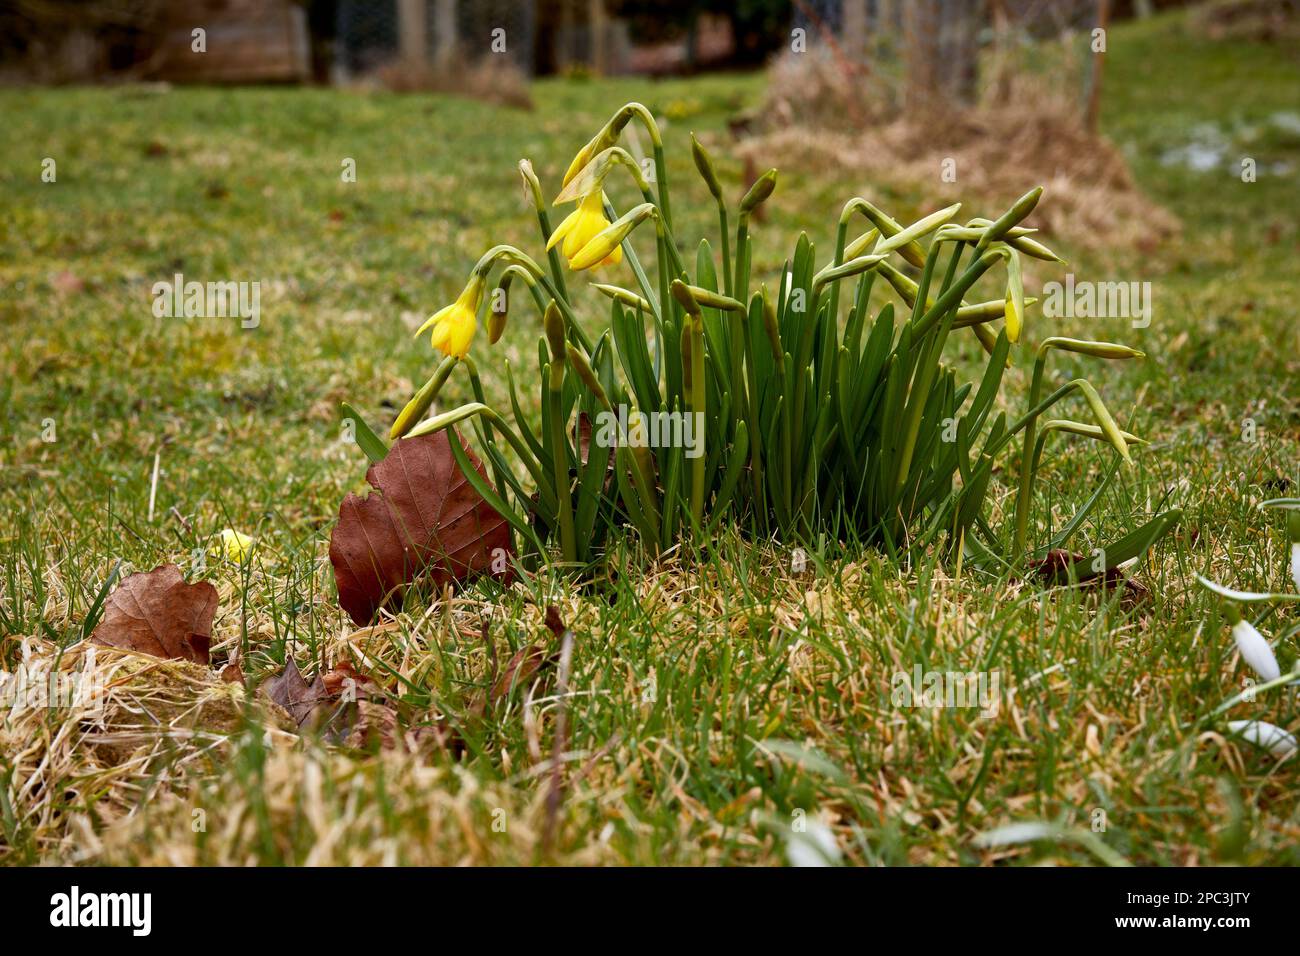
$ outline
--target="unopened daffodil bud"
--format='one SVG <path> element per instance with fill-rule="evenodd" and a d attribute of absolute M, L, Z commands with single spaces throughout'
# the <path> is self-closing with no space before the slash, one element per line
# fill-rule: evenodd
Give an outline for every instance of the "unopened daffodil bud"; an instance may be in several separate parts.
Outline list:
<path fill-rule="evenodd" d="M 553 299 L 546 309 L 544 316 L 544 330 L 551 356 L 552 364 L 563 366 L 565 359 L 566 330 L 564 318 L 556 302 Z"/>
<path fill-rule="evenodd" d="M 509 294 L 512 281 L 516 278 L 520 278 L 531 287 L 535 285 L 535 279 L 526 269 L 512 264 L 502 271 L 497 285 L 489 299 L 489 306 L 487 320 L 489 343 L 496 344 L 503 334 L 508 322 L 509 314 Z"/>
<path fill-rule="evenodd" d="M 1095 388 L 1087 380 L 1077 379 L 1072 384 L 1082 393 L 1105 436 L 1127 464 L 1133 463 L 1123 434 L 1106 408 Z"/>
<path fill-rule="evenodd" d="M 746 307 L 741 302 L 732 297 L 693 285 L 688 285 L 687 289 L 699 307 L 727 311 L 744 312 Z"/>
<path fill-rule="evenodd" d="M 960 328 L 990 322 L 1005 316 L 1006 304 L 1005 299 L 997 299 L 984 302 L 969 304 L 962 304 L 957 310 L 953 328 Z M 1025 304 L 1027 308 L 1037 303 L 1038 299 L 1034 297 L 1025 297 Z"/>
<path fill-rule="evenodd" d="M 1033 258 L 1065 264 L 1065 260 L 1037 240 L 1028 237 L 1038 229 L 1015 226 L 1008 230 L 1001 240 L 1021 252 Z M 983 238 L 987 228 L 994 224 L 990 219 L 974 218 L 968 222 L 966 228 L 955 229 L 950 233 L 951 237 L 962 241 L 978 243 Z"/>
<path fill-rule="evenodd" d="M 431 377 L 408 402 L 396 419 L 390 430 L 390 439 L 395 440 L 407 434 L 429 409 L 457 363 L 461 360 L 449 354 L 439 365 Z"/>
<path fill-rule="evenodd" d="M 847 203 L 842 211 L 840 220 L 841 224 L 846 224 L 849 218 L 856 212 L 860 213 L 871 221 L 878 236 L 886 240 L 903 232 L 903 227 L 898 222 L 868 201 L 856 196 Z M 897 251 L 908 262 L 918 268 L 923 268 L 925 261 L 925 253 L 917 240 L 913 239 L 901 245 Z M 865 245 L 857 249 L 858 243 L 865 243 L 871 232 L 854 242 L 851 248 L 852 254 L 847 258 L 853 258 L 865 251 Z"/>
<path fill-rule="evenodd" d="M 1046 339 L 1039 345 L 1039 354 L 1043 355 L 1050 348 L 1107 359 L 1117 360 L 1143 358 L 1146 354 L 1140 350 L 1120 344 L 1100 341 L 1082 340 L 1065 337 L 1055 336 Z"/>
<path fill-rule="evenodd" d="M 692 287 L 678 279 L 674 279 L 669 287 L 672 295 L 682 307 L 685 312 L 690 315 L 699 315 L 701 311 L 700 306 L 693 292 Z"/>
<path fill-rule="evenodd" d="M 874 254 L 860 256 L 850 259 L 837 266 L 828 266 L 814 276 L 813 287 L 818 290 L 827 283 L 860 274 L 875 268 L 886 259 L 887 254 Z"/>
<path fill-rule="evenodd" d="M 1039 431 L 1044 434 L 1054 431 L 1060 431 L 1101 441 L 1108 441 L 1107 437 L 1099 426 L 1063 419 L 1055 419 L 1044 422 Z M 1120 433 L 1127 444 L 1148 444 L 1145 440 L 1122 429 Z"/>
<path fill-rule="evenodd" d="M 1005 325 L 1009 341 L 1015 343 L 1018 339 L 1024 322 L 1026 310 L 1023 282 L 1019 254 L 1013 250 L 1007 250 L 1008 281 Z"/>
<path fill-rule="evenodd" d="M 544 209 L 544 200 L 540 182 L 529 160 L 525 158 L 520 160 L 518 167 L 526 192 L 535 208 L 539 210 Z"/>
<path fill-rule="evenodd" d="M 878 273 L 886 278 L 908 307 L 914 307 L 919 294 L 919 285 L 887 262 L 881 262 L 877 267 Z"/>
<path fill-rule="evenodd" d="M 880 231 L 874 227 L 848 244 L 843 253 L 843 260 L 848 261 L 863 255 L 880 238 Z"/>
<path fill-rule="evenodd" d="M 711 195 L 719 202 L 722 198 L 722 188 L 717 176 L 711 159 L 694 134 L 691 134 L 692 152 L 695 164 Z"/>
<path fill-rule="evenodd" d="M 1009 341 L 1014 343 L 1018 340 L 1023 323 L 1023 317 L 1021 312 L 1017 307 L 1015 300 L 1009 288 L 1004 302 L 1005 326 Z"/>
<path fill-rule="evenodd" d="M 630 307 L 635 308 L 647 313 L 651 312 L 651 306 L 647 300 L 633 292 L 624 288 L 610 285 L 592 282 L 591 286 L 601 293 L 612 299 Z"/>
<path fill-rule="evenodd" d="M 1032 212 L 1043 192 L 1043 188 L 1038 186 L 1028 192 L 1019 199 L 1001 216 L 988 227 L 976 247 L 977 251 L 982 251 L 992 242 L 1001 239 Z"/>
<path fill-rule="evenodd" d="M 944 225 L 959 211 L 961 204 L 957 203 L 924 217 L 888 238 L 882 237 L 872 252 L 882 254 L 911 245 L 917 240 Z"/>
<path fill-rule="evenodd" d="M 759 177 L 750 188 L 740 203 L 740 210 L 742 214 L 749 214 L 771 196 L 776 186 L 777 170 L 773 167 Z"/>
<path fill-rule="evenodd" d="M 563 185 L 567 185 L 598 153 L 615 145 L 619 138 L 623 129 L 634 116 L 640 115 L 654 141 L 658 142 L 658 130 L 649 111 L 639 103 L 628 103 L 619 109 L 596 135 L 576 153 L 563 178 Z"/>
<path fill-rule="evenodd" d="M 574 371 L 582 382 L 593 394 L 602 407 L 609 409 L 613 408 L 604 389 L 587 359 L 580 349 L 571 343 L 566 343 L 566 350 L 569 365 Z"/>

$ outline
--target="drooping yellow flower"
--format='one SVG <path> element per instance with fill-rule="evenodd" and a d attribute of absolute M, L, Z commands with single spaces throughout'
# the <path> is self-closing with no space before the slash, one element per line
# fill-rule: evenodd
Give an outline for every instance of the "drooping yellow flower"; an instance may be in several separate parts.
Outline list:
<path fill-rule="evenodd" d="M 433 314 L 416 332 L 417 336 L 432 328 L 431 346 L 445 354 L 463 358 L 467 353 L 477 327 L 476 315 L 481 302 L 486 278 L 475 273 L 456 301 Z"/>
<path fill-rule="evenodd" d="M 580 251 L 597 235 L 611 225 L 604 212 L 602 191 L 597 188 L 583 197 L 576 210 L 567 216 L 554 231 L 548 243 L 548 250 L 562 241 L 561 252 L 569 262 L 571 268 L 575 268 L 574 261 Z M 616 246 L 599 261 L 588 266 L 603 265 L 616 265 L 622 261 L 622 246 Z"/>

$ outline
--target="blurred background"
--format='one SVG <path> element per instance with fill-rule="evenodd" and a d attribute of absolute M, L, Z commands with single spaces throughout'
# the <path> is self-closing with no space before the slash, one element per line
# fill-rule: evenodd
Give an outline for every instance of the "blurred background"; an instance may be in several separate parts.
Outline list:
<path fill-rule="evenodd" d="M 0 6 L 0 66 L 6 82 L 77 83 L 151 79 L 182 82 L 343 84 L 372 81 L 400 88 L 453 83 L 465 66 L 502 59 L 523 78 L 556 74 L 682 74 L 757 65 L 790 46 L 792 29 L 804 29 L 810 44 L 823 44 L 845 68 L 882 68 L 907 60 L 913 82 L 936 82 L 969 96 L 974 91 L 978 47 L 991 42 L 995 30 L 1016 29 L 1040 38 L 1183 5 L 1186 0 L 82 0 L 9 0 Z M 1287 0 L 1265 0 L 1244 15 L 1266 26 L 1272 19 L 1284 25 Z M 192 32 L 197 25 L 206 30 L 208 50 L 194 51 Z M 500 49 L 490 44 L 496 29 L 505 31 Z"/>

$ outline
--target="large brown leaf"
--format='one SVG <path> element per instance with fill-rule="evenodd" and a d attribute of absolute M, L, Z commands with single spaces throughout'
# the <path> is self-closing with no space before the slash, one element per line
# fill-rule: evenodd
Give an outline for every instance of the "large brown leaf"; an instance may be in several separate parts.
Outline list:
<path fill-rule="evenodd" d="M 341 605 L 356 623 L 365 625 L 385 603 L 398 603 L 405 588 L 426 573 L 440 585 L 490 571 L 496 548 L 510 553 L 509 527 L 506 522 L 478 493 L 459 471 L 445 430 L 396 442 L 382 461 L 369 467 L 366 478 L 374 490 L 365 498 L 349 493 L 340 507 L 339 520 L 331 537 L 330 552 Z M 476 456 L 466 447 L 467 455 L 479 474 L 486 474 Z"/>
<path fill-rule="evenodd" d="M 169 563 L 146 573 L 137 573 L 128 577 L 107 599 L 103 616 L 91 635 L 94 642 L 165 658 L 177 658 L 205 665 L 210 663 L 209 650 L 212 622 L 218 603 L 216 587 L 205 581 L 188 584 L 177 566 Z"/>

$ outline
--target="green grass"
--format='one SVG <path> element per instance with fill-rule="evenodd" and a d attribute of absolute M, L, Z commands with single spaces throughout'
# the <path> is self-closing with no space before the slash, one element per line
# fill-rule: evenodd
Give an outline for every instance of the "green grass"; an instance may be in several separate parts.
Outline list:
<path fill-rule="evenodd" d="M 1145 331 L 1116 320 L 1050 322 L 1050 333 L 1124 341 L 1147 350 L 1147 362 L 1107 368 L 1087 358 L 1053 358 L 1052 375 L 1088 372 L 1123 426 L 1152 441 L 1112 484 L 1075 548 L 1084 552 L 1163 507 L 1183 507 L 1186 522 L 1135 574 L 1152 592 L 1145 602 L 976 574 L 930 553 L 904 569 L 828 541 L 803 556 L 726 535 L 713 549 L 649 566 L 629 549 L 616 549 L 607 587 L 581 589 L 543 578 L 501 593 L 484 584 L 450 600 L 413 591 L 397 627 L 353 642 L 401 676 L 398 693 L 410 713 L 448 715 L 468 736 L 465 757 L 360 756 L 235 732 L 219 760 L 190 760 L 184 746 L 155 748 L 128 785 L 74 760 L 39 792 L 21 787 L 37 760 L 12 715 L 0 728 L 0 859 L 235 862 L 780 863 L 792 820 L 819 816 L 832 825 L 847 860 L 858 863 L 1097 862 L 1086 845 L 1064 842 L 992 852 L 972 846 L 973 835 L 1015 820 L 1048 820 L 1086 831 L 1104 809 L 1106 845 L 1134 863 L 1298 863 L 1295 766 L 1226 740 L 1210 713 L 1249 676 L 1196 572 L 1238 587 L 1285 590 L 1286 546 L 1280 523 L 1255 503 L 1300 489 L 1296 256 L 1300 141 L 1271 120 L 1300 102 L 1300 66 L 1272 47 L 1209 44 L 1166 17 L 1112 31 L 1103 119 L 1146 191 L 1183 220 L 1182 236 L 1099 274 L 1085 254 L 1070 255 L 1076 275 L 1153 282 L 1156 315 Z M 13 670 L 25 652 L 73 642 L 107 575 L 173 561 L 220 586 L 214 657 L 246 644 L 250 677 L 271 675 L 291 653 L 305 668 L 340 658 L 350 628 L 336 609 L 326 541 L 342 495 L 359 485 L 366 464 L 356 447 L 339 442 L 336 403 L 348 399 L 385 427 L 431 368 L 431 352 L 409 332 L 457 292 L 477 254 L 497 240 L 538 248 L 514 163 L 528 156 L 548 189 L 605 116 L 632 97 L 676 118 L 666 125 L 679 236 L 713 235 L 715 216 L 688 157 L 692 128 L 725 157 L 727 117 L 762 100 L 759 75 L 656 83 L 627 80 L 538 83 L 532 114 L 446 98 L 281 90 L 0 90 L 0 329 L 0 666 Z M 544 804 L 558 703 L 548 690 L 527 709 L 518 698 L 471 727 L 468 704 L 490 669 L 478 622 L 486 612 L 497 660 L 536 637 L 544 604 L 559 604 L 577 637 L 567 707 L 569 787 L 549 848 Z M 755 275 L 773 274 L 805 228 L 826 254 L 840 203 L 859 185 L 786 172 L 757 238 Z M 153 317 L 150 286 L 180 271 L 188 278 L 262 281 L 262 325 Z M 992 719 L 973 710 L 896 707 L 890 679 L 920 663 L 924 670 L 995 671 L 1013 696 Z M 1064 523 L 1114 465 L 1106 448 L 1061 440 L 1048 447 L 1032 539 Z M 1245 185 L 1228 170 L 1199 174 L 1160 161 L 1205 122 L 1219 125 L 1237 153 L 1257 159 L 1260 181 Z M 199 555 L 225 525 L 257 536 L 259 556 L 247 572 Z M 517 320 L 495 352 L 475 343 L 490 389 L 503 385 L 499 357 L 531 354 L 539 331 Z M 1283 608 L 1255 616 L 1287 669 L 1297 658 L 1295 613 Z M 1273 691 L 1229 713 L 1297 729 L 1295 696 Z M 1014 504 L 1015 475 L 995 475 L 993 526 L 1006 529 Z M 1014 409 L 1028 386 L 1023 358 L 1009 375 Z M 155 454 L 162 465 L 152 522 L 147 506 Z M 724 184 L 739 195 L 742 169 L 722 160 Z M 58 182 L 40 182 L 43 158 L 57 160 Z M 340 181 L 343 158 L 356 159 L 358 182 Z M 192 808 L 207 810 L 207 833 L 192 831 Z M 1029 340 L 1049 334 L 1049 321 L 1034 315 Z M 458 379 L 443 408 L 470 398 Z M 1242 441 L 1243 419 L 1256 421 L 1258 440 Z M 881 201 L 904 220 L 917 209 Z"/>

